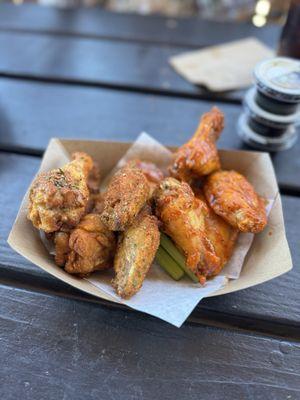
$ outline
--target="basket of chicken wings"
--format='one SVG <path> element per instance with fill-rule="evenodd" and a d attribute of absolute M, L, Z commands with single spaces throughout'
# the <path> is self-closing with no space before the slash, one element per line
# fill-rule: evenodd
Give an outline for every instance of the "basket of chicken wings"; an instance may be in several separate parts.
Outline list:
<path fill-rule="evenodd" d="M 291 259 L 285 236 L 280 197 L 271 161 L 267 153 L 217 150 L 216 143 L 224 127 L 224 114 L 215 107 L 202 116 L 196 131 L 189 141 L 178 148 L 166 148 L 144 133 L 135 143 L 53 139 L 48 146 L 39 171 L 25 196 L 8 240 L 13 248 L 31 261 L 58 278 L 93 295 L 143 311 L 180 326 L 201 299 L 208 296 L 227 293 L 260 283 L 282 274 L 291 268 Z"/>

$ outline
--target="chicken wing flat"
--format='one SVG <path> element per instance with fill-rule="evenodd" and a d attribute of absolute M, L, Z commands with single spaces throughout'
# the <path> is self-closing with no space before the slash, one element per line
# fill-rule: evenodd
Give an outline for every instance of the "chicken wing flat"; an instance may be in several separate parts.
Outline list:
<path fill-rule="evenodd" d="M 218 153 L 215 142 L 217 141 L 224 126 L 224 114 L 217 108 L 215 106 L 212 110 L 204 114 L 201 119 L 198 127 L 193 137 L 175 153 L 173 165 L 169 169 L 171 176 L 183 181 L 190 182 L 195 178 L 207 175 L 216 170 L 220 169 L 220 162 Z"/>
<path fill-rule="evenodd" d="M 212 266 L 212 265 L 199 264 L 199 273 L 205 277 L 209 278 L 219 274 L 222 269 L 230 259 L 238 236 L 239 231 L 230 225 L 223 219 L 216 214 L 207 204 L 203 193 L 198 192 L 196 195 L 206 206 L 203 207 L 203 212 L 205 216 L 205 230 L 204 234 L 209 242 L 214 251 L 215 255 L 219 258 L 219 262 Z"/>
<path fill-rule="evenodd" d="M 142 285 L 148 271 L 152 263 L 159 245 L 160 237 L 157 218 L 151 214 L 150 207 L 145 206 L 137 217 L 132 225 L 124 232 L 120 236 L 114 261 L 115 277 L 112 283 L 118 295 L 124 298 L 129 298 L 139 291 Z"/>
<path fill-rule="evenodd" d="M 77 274 L 84 277 L 94 271 L 107 269 L 111 267 L 115 250 L 116 242 L 114 233 L 108 230 L 102 222 L 99 214 L 90 213 L 84 216 L 75 229 L 73 229 L 69 236 L 68 244 L 65 236 L 60 237 L 60 232 L 55 240 L 56 248 L 56 263 L 58 255 L 62 254 L 61 260 L 65 262 L 65 269 L 68 273 Z"/>
<path fill-rule="evenodd" d="M 243 232 L 248 232 L 257 233 L 263 230 L 267 223 L 267 218 L 264 201 L 255 191 L 253 187 L 244 176 L 235 171 L 217 171 L 208 177 L 204 187 L 204 192 L 207 200 L 214 212 L 226 220 L 229 224 Z"/>
<path fill-rule="evenodd" d="M 61 168 L 55 169 L 49 172 L 40 174 L 33 183 L 30 190 L 29 198 L 28 217 L 36 228 L 41 229 L 46 232 L 52 232 L 57 231 L 63 226 L 75 226 L 79 221 L 85 212 L 89 197 L 89 192 L 87 184 L 88 175 L 93 166 L 93 162 L 90 156 L 84 153 L 78 152 L 73 154 L 73 160 Z"/>
<path fill-rule="evenodd" d="M 143 172 L 139 169 L 126 166 L 114 175 L 110 182 L 104 197 L 104 207 L 101 216 L 102 221 L 111 231 L 123 231 L 132 223 L 134 219 L 145 204 L 149 197 L 150 187 L 148 182 Z"/>
<path fill-rule="evenodd" d="M 186 257 L 186 262 L 187 266 L 199 279 L 201 283 L 205 282 L 204 271 L 214 271 L 220 269 L 221 260 L 216 253 L 214 247 L 207 236 L 206 229 L 207 206 L 205 202 L 195 196 L 192 190 L 188 184 L 184 182 L 180 182 L 173 178 L 166 178 L 160 185 L 155 195 L 156 211 L 158 218 L 163 222 L 163 229 L 183 252 Z"/>
<path fill-rule="evenodd" d="M 164 179 L 164 175 L 163 173 L 154 163 L 141 161 L 137 159 L 128 162 L 127 166 L 138 168 L 143 172 L 150 186 L 150 197 L 151 197 L 160 182 Z"/>

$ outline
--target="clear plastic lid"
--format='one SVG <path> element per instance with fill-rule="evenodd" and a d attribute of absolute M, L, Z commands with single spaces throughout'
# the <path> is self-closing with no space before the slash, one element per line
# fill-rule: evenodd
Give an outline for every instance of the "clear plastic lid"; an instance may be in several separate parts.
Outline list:
<path fill-rule="evenodd" d="M 276 100 L 286 102 L 300 102 L 300 62 L 294 59 L 283 57 L 277 57 L 263 61 L 256 66 L 254 72 L 254 77 L 259 90 L 266 95 L 276 99 Z"/>

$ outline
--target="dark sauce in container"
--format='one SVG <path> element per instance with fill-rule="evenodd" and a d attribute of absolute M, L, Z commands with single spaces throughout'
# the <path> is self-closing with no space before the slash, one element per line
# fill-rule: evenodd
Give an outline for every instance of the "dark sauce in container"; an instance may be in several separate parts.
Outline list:
<path fill-rule="evenodd" d="M 266 137 L 282 137 L 286 132 L 289 127 L 290 126 L 283 126 L 271 127 L 268 125 L 256 119 L 252 118 L 248 114 L 248 124 L 251 129 L 258 134 L 259 134 Z"/>
<path fill-rule="evenodd" d="M 289 128 L 294 124 L 298 124 L 300 121 L 300 114 L 297 109 L 294 113 L 287 115 L 280 115 L 269 111 L 261 107 L 257 100 L 258 91 L 253 87 L 247 91 L 244 100 L 244 108 L 248 117 L 249 125 L 251 128 L 259 134 L 270 137 L 278 137 L 284 135 L 285 131 Z"/>
<path fill-rule="evenodd" d="M 298 103 L 290 103 L 282 101 L 277 100 L 267 96 L 263 93 L 258 90 L 256 94 L 256 101 L 259 106 L 263 109 L 270 112 L 276 113 L 283 115 L 288 115 L 293 113 L 297 111 L 298 105 Z"/>
<path fill-rule="evenodd" d="M 275 152 L 289 149 L 294 145 L 297 140 L 297 133 L 294 125 L 290 125 L 290 127 L 280 132 L 280 135 L 274 136 L 273 128 L 268 127 L 260 125 L 260 126 L 257 130 L 257 122 L 253 123 L 254 120 L 251 121 L 249 115 L 243 113 L 239 118 L 237 127 L 238 129 L 238 133 L 242 140 L 250 146 L 262 150 L 266 150 L 271 152 Z"/>

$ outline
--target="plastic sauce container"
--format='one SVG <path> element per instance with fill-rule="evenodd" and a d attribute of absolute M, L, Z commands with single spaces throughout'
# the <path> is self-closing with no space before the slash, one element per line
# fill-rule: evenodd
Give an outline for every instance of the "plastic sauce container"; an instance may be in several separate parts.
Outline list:
<path fill-rule="evenodd" d="M 238 133 L 245 142 L 253 147 L 265 150 L 274 151 L 284 150 L 289 148 L 297 141 L 297 133 L 296 126 L 300 124 L 300 62 L 293 59 L 279 57 L 264 61 L 258 64 L 255 69 L 254 74 L 256 86 L 252 88 L 246 93 L 244 101 L 244 112 L 238 122 Z"/>
<path fill-rule="evenodd" d="M 258 90 L 258 94 L 262 94 L 262 102 L 265 97 L 278 105 L 281 104 L 283 108 L 281 114 L 286 114 L 284 107 L 290 106 L 295 108 L 291 111 L 294 112 L 300 102 L 300 62 L 293 59 L 281 57 L 270 59 L 260 63 L 255 67 L 254 74 L 256 85 Z M 272 112 L 278 112 L 274 108 Z"/>
<path fill-rule="evenodd" d="M 286 150 L 290 148 L 294 145 L 297 140 L 297 134 L 296 129 L 293 125 L 286 129 L 284 131 L 281 135 L 276 137 L 259 133 L 257 129 L 255 131 L 253 126 L 249 122 L 249 118 L 246 114 L 242 114 L 239 119 L 237 127 L 239 136 L 241 137 L 243 141 L 252 147 L 273 152 L 278 151 Z"/>

